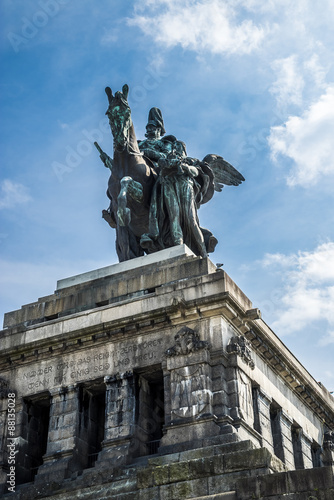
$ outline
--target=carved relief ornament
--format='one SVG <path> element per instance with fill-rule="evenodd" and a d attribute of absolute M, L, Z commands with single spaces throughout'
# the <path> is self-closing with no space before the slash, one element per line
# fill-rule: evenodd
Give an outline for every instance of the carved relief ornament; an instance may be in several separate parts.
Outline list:
<path fill-rule="evenodd" d="M 235 336 L 231 338 L 227 346 L 227 352 L 230 354 L 236 354 L 240 356 L 245 363 L 249 365 L 251 369 L 254 369 L 255 365 L 251 355 L 252 351 L 251 350 L 251 344 L 244 336 L 240 335 L 241 336 Z"/>
<path fill-rule="evenodd" d="M 200 340 L 199 334 L 190 328 L 185 326 L 179 330 L 175 336 L 175 345 L 170 348 L 166 351 L 166 356 L 169 357 L 181 355 L 186 355 L 199 350 L 204 349 L 208 349 L 210 346 L 209 342 Z"/>

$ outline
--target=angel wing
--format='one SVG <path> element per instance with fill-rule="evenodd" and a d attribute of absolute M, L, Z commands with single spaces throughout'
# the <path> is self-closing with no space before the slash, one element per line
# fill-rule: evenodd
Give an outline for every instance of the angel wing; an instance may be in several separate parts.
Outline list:
<path fill-rule="evenodd" d="M 203 162 L 207 163 L 211 169 L 213 173 L 214 177 L 214 187 L 215 191 L 221 192 L 224 185 L 230 185 L 237 186 L 241 184 L 245 179 L 233 166 L 226 161 L 221 156 L 213 154 L 208 154 L 203 158 Z"/>

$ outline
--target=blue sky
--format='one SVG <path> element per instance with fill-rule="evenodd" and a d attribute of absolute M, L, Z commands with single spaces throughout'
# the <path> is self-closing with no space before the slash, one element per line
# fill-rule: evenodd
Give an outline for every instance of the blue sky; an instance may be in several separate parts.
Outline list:
<path fill-rule="evenodd" d="M 112 154 L 112 139 L 105 120 L 107 101 L 104 90 L 107 85 L 118 91 L 125 82 L 130 86 L 129 101 L 138 138 L 143 138 L 149 109 L 155 105 L 162 110 L 166 131 L 187 143 L 188 155 L 202 159 L 208 153 L 220 154 L 243 173 L 247 181 L 237 188 L 227 187 L 199 211 L 201 225 L 210 229 L 220 241 L 211 261 L 224 263 L 224 269 L 262 312 L 263 318 L 312 374 L 330 390 L 334 390 L 334 139 L 334 94 L 333 43 L 334 6 L 332 1 L 291 0 L 171 0 L 111 1 L 61 0 L 2 0 L 1 5 L 1 112 L 0 247 L 1 315 L 53 292 L 59 279 L 117 262 L 114 233 L 101 217 L 101 210 L 109 205 L 105 193 L 108 175 L 92 145 L 97 138 L 103 149 Z"/>

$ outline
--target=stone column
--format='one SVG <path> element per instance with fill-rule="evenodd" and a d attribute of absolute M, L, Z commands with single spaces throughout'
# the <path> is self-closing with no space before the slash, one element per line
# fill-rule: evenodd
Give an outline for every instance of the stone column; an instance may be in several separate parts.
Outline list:
<path fill-rule="evenodd" d="M 102 450 L 99 455 L 98 463 L 104 464 L 106 466 L 117 466 L 127 463 L 136 451 L 135 428 L 135 419 L 136 403 L 134 381 L 134 377 L 132 372 L 127 372 L 105 377 L 106 391 L 106 408 L 105 431 L 104 440 L 102 444 Z"/>
<path fill-rule="evenodd" d="M 170 392 L 170 401 L 166 403 L 165 409 L 169 409 L 169 415 L 166 415 L 166 420 L 169 424 L 165 426 L 165 434 L 161 440 L 160 450 L 176 449 L 175 446 L 182 447 L 182 443 L 188 443 L 185 447 L 189 447 L 189 442 L 193 443 L 197 440 L 217 435 L 220 429 L 216 422 L 217 418 L 213 414 L 212 405 L 213 401 L 209 343 L 199 340 L 199 335 L 187 327 L 183 327 L 175 336 L 176 344 L 166 352 L 167 370 L 170 374 L 170 379 L 165 375 L 165 381 L 170 381 L 170 389 L 165 388 L 166 393 Z"/>
<path fill-rule="evenodd" d="M 46 481 L 60 481 L 71 476 L 74 471 L 82 470 L 82 458 L 77 452 L 78 421 L 79 417 L 79 388 L 76 384 L 66 387 L 61 387 L 51 390 L 51 400 L 48 441 L 46 453 L 43 458 L 43 465 L 39 467 L 38 473 L 35 479 L 35 483 L 42 483 Z"/>

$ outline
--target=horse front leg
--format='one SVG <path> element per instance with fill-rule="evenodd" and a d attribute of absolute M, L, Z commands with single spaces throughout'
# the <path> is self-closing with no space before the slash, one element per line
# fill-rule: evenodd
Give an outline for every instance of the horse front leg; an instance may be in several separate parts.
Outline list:
<path fill-rule="evenodd" d="M 120 184 L 121 188 L 117 200 L 117 212 L 118 222 L 120 226 L 128 226 L 131 221 L 131 212 L 127 205 L 128 200 L 128 196 L 134 201 L 141 203 L 143 202 L 143 187 L 139 182 L 135 181 L 130 177 L 126 176 L 121 179 Z"/>

